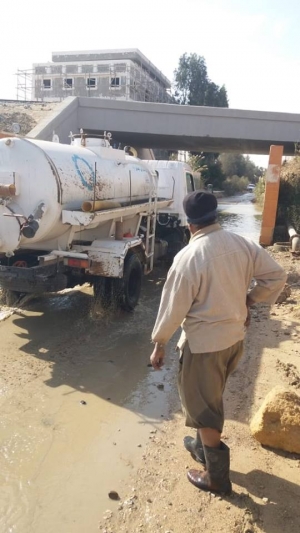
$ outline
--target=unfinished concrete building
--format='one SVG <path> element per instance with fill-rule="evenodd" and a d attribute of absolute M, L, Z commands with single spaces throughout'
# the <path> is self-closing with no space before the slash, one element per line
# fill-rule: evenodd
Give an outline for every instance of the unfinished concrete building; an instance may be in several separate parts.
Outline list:
<path fill-rule="evenodd" d="M 59 101 L 69 96 L 80 96 L 99 97 L 150 102 L 170 102 L 171 98 L 169 93 L 171 85 L 169 80 L 137 49 L 124 49 L 120 50 L 87 51 L 65 52 L 52 52 L 52 62 L 33 65 L 32 82 L 32 100 L 49 101 Z"/>

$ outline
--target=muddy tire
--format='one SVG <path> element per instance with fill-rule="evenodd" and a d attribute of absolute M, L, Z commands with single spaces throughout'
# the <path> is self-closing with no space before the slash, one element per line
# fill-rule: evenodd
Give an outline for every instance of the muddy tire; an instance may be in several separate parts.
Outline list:
<path fill-rule="evenodd" d="M 126 311 L 132 311 L 138 303 L 140 296 L 143 272 L 141 261 L 136 254 L 131 254 L 125 258 L 124 274 L 122 279 L 114 279 L 113 282 L 113 292 L 112 290 L 113 305 Z"/>
<path fill-rule="evenodd" d="M 94 290 L 94 297 L 96 306 L 100 305 L 103 310 L 115 310 L 119 308 L 126 311 L 132 311 L 138 303 L 140 295 L 141 289 L 143 271 L 141 262 L 139 258 L 136 254 L 131 254 L 126 257 L 125 261 L 123 278 L 110 278 L 100 277 L 95 280 L 93 284 Z"/>

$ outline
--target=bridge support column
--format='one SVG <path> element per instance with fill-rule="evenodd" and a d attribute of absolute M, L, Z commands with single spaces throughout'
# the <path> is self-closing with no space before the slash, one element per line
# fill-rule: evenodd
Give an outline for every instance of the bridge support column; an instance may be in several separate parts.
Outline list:
<path fill-rule="evenodd" d="M 280 174 L 283 152 L 283 146 L 273 145 L 270 147 L 269 162 L 265 177 L 265 194 L 260 239 L 260 244 L 268 246 L 272 244 L 273 240 L 273 236 L 276 220 L 280 182 Z"/>

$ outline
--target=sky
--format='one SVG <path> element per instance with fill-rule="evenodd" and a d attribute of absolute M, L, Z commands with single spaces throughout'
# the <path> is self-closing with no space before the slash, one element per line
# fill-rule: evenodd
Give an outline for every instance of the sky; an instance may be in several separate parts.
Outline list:
<path fill-rule="evenodd" d="M 30 69 L 34 63 L 51 61 L 51 51 L 93 50 L 121 48 L 137 48 L 171 80 L 180 56 L 184 53 L 196 53 L 205 57 L 210 79 L 219 85 L 226 84 L 230 108 L 300 113 L 300 0 L 250 0 L 187 0 L 183 2 L 176 0 L 131 0 L 127 3 L 123 0 L 90 0 L 86 3 L 76 0 L 17 0 L 13 3 L 1 1 L 1 7 L 0 98 L 16 98 L 17 69 Z"/>

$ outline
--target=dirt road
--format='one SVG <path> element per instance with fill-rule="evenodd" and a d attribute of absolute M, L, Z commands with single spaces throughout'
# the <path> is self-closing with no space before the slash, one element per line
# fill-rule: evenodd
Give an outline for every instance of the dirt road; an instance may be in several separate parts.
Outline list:
<path fill-rule="evenodd" d="M 160 427 L 168 412 L 168 404 L 164 401 L 170 385 L 164 382 L 166 370 L 159 375 L 148 367 L 150 346 L 149 340 L 163 282 L 158 273 L 155 278 L 146 280 L 140 305 L 134 314 L 123 314 L 113 317 L 95 317 L 91 310 L 91 289 L 37 299 L 0 324 L 1 353 L 0 372 L 1 407 L 0 474 L 1 483 L 0 508 L 0 532 L 38 533 L 43 532 L 77 533 L 98 531 L 98 524 L 108 504 L 108 492 L 113 489 L 123 494 L 129 486 L 131 477 L 141 463 L 145 445 L 149 438 L 150 431 Z"/>
<path fill-rule="evenodd" d="M 249 436 L 249 420 L 273 385 L 284 384 L 300 391 L 300 261 L 285 254 L 277 254 L 289 274 L 292 294 L 288 301 L 272 309 L 262 306 L 255 310 L 247 337 L 245 354 L 239 368 L 230 379 L 226 396 L 226 423 L 223 437 L 232 450 L 232 466 L 233 496 L 225 499 L 198 491 L 186 481 L 186 469 L 195 465 L 181 443 L 186 435 L 176 389 L 177 356 L 174 351 L 176 338 L 169 344 L 167 363 L 161 373 L 149 369 L 150 337 L 166 272 L 162 270 L 144 281 L 141 301 L 134 313 L 114 316 L 99 316 L 92 312 L 92 295 L 88 288 L 33 300 L 0 324 L 0 533 L 109 533 L 134 532 L 195 533 L 200 531 L 232 533 L 295 533 L 300 531 L 300 457 L 264 449 Z M 240 226 L 243 216 L 245 231 L 252 235 L 260 221 L 254 223 L 250 203 L 242 209 L 238 205 L 233 217 L 228 218 L 233 230 Z M 116 491 L 121 499 L 113 501 L 108 496 L 109 491 Z"/>
<path fill-rule="evenodd" d="M 245 353 L 239 367 L 230 378 L 225 398 L 226 420 L 223 439 L 231 449 L 231 477 L 233 484 L 233 494 L 226 499 L 199 491 L 186 480 L 186 469 L 200 467 L 183 448 L 183 436 L 193 433 L 185 428 L 177 397 L 173 396 L 171 420 L 163 425 L 158 432 L 150 436 L 150 442 L 143 457 L 144 461 L 135 478 L 132 491 L 122 496 L 119 506 L 108 505 L 108 511 L 104 516 L 99 529 L 104 533 L 136 533 L 140 532 L 197 533 L 204 531 L 210 533 L 282 533 L 286 531 L 296 533 L 300 532 L 300 456 L 261 447 L 250 435 L 249 422 L 254 412 L 258 409 L 267 393 L 276 385 L 284 385 L 300 393 L 300 260 L 275 254 L 288 271 L 293 294 L 284 304 L 275 306 L 270 310 L 268 306 L 260 305 L 252 314 L 252 322 L 245 341 Z M 169 378 L 175 390 L 175 376 L 171 374 Z"/>
<path fill-rule="evenodd" d="M 268 307 L 261 306 L 254 312 L 246 343 L 246 351 L 242 363 L 230 380 L 226 398 L 227 417 L 224 438 L 232 451 L 232 479 L 234 486 L 233 496 L 223 499 L 199 492 L 186 481 L 186 469 L 193 466 L 193 461 L 181 445 L 185 430 L 176 391 L 177 358 L 174 352 L 174 342 L 169 346 L 167 364 L 163 371 L 155 373 L 148 365 L 150 335 L 164 278 L 163 271 L 145 282 L 142 300 L 135 313 L 108 317 L 95 317 L 91 311 L 91 293 L 89 289 L 34 300 L 0 325 L 1 350 L 0 377 L 1 390 L 0 533 L 42 533 L 123 532 L 196 532 L 201 531 L 235 533 L 257 532 L 282 533 L 288 524 L 289 533 L 298 533 L 300 521 L 299 499 L 300 465 L 299 457 L 264 449 L 249 436 L 248 419 L 274 384 L 289 384 L 287 364 L 294 364 L 293 387 L 300 383 L 299 262 L 288 261 L 291 280 L 295 283 L 291 300 L 273 309 L 270 316 Z M 109 500 L 108 493 L 112 490 L 118 491 L 120 501 Z"/>

